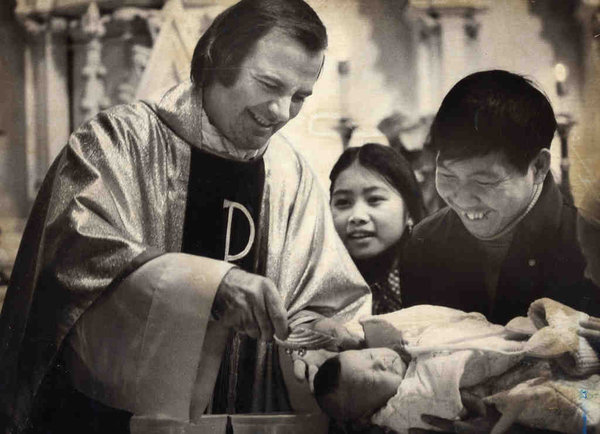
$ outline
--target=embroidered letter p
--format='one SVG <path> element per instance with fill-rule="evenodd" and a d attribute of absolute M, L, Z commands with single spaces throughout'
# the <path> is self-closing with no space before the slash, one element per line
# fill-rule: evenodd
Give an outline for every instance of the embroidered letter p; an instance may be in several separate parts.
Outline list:
<path fill-rule="evenodd" d="M 247 209 L 242 204 L 225 199 L 222 207 L 228 210 L 225 247 L 224 260 L 228 262 L 238 260 L 246 256 L 250 251 L 254 242 L 255 236 L 255 226 L 251 215 Z M 249 239 L 244 249 L 239 253 L 230 255 L 229 252 L 231 237 L 231 228 L 234 209 L 238 209 L 243 213 L 247 220 L 249 225 Z"/>

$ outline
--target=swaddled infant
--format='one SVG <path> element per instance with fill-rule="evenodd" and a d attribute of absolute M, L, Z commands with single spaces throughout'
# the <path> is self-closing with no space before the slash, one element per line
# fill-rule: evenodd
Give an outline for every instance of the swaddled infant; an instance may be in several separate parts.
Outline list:
<path fill-rule="evenodd" d="M 315 395 L 322 408 L 332 417 L 341 421 L 365 420 L 371 417 L 373 422 L 399 430 L 411 427 L 427 427 L 420 419 L 420 414 L 427 413 L 449 418 L 454 418 L 463 409 L 458 389 L 479 383 L 482 379 L 503 372 L 518 362 L 522 357 L 520 353 L 496 357 L 495 351 L 515 352 L 522 349 L 522 342 L 508 341 L 503 327 L 488 323 L 482 315 L 475 313 L 468 314 L 458 310 L 437 306 L 417 306 L 395 312 L 370 318 L 362 323 L 367 343 L 369 349 L 344 352 L 323 364 L 315 378 Z M 494 354 L 479 351 L 475 352 L 470 348 L 494 350 Z"/>
<path fill-rule="evenodd" d="M 329 416 L 339 421 L 362 421 L 366 423 L 375 411 L 383 407 L 396 393 L 404 377 L 407 366 L 398 353 L 390 348 L 369 348 L 369 349 L 345 351 L 326 361 L 320 368 L 314 380 L 315 395 L 320 406 Z"/>
<path fill-rule="evenodd" d="M 538 363 L 532 368 L 529 356 L 556 360 L 563 350 L 556 348 L 557 339 L 545 339 L 546 335 L 552 334 L 553 318 L 561 319 L 558 323 L 563 324 L 566 312 L 560 304 L 546 299 L 540 301 L 532 311 L 554 310 L 547 317 L 550 327 L 543 326 L 538 332 L 530 321 L 517 321 L 517 327 L 505 327 L 489 323 L 482 315 L 436 306 L 418 306 L 368 319 L 362 323 L 368 346 L 377 348 L 344 352 L 324 363 L 315 377 L 315 396 L 322 409 L 337 421 L 367 421 L 402 432 L 414 427 L 431 428 L 421 420 L 421 414 L 430 414 L 454 420 L 463 410 L 460 389 L 489 384 L 484 396 L 499 409 L 523 401 L 505 392 L 530 379 L 538 377 L 535 387 L 539 390 L 538 398 L 555 402 L 557 396 L 565 396 L 559 388 L 569 387 L 569 379 L 559 378 L 561 383 L 545 381 L 552 375 L 548 363 Z M 578 419 L 584 410 L 575 396 L 569 401 L 559 405 L 565 410 L 560 418 L 537 417 L 537 404 L 528 410 L 522 405 L 509 411 L 525 411 L 518 421 L 531 426 L 569 432 L 579 429 Z M 589 376 L 588 388 L 596 388 L 600 383 L 600 376 Z M 554 334 L 561 337 L 569 334 L 561 325 Z M 567 413 L 572 415 L 572 420 L 562 428 Z M 594 417 L 588 405 L 587 424 Z M 528 393 L 535 389 L 517 389 L 519 394 Z M 598 366 L 589 366 L 596 371 Z"/>

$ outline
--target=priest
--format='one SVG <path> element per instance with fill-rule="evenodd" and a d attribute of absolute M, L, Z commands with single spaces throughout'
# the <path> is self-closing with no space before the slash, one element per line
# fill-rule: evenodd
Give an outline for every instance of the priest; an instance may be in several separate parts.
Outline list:
<path fill-rule="evenodd" d="M 220 14 L 196 45 L 191 68 L 191 81 L 172 88 L 159 103 L 138 102 L 103 111 L 77 129 L 50 169 L 29 217 L 0 319 L 0 406 L 5 432 L 128 432 L 132 415 L 196 421 L 205 413 L 294 411 L 303 405 L 293 377 L 290 358 L 272 342 L 274 336 L 284 340 L 297 326 L 310 327 L 325 317 L 343 322 L 370 310 L 370 293 L 335 234 L 324 195 L 305 160 L 276 132 L 299 113 L 322 69 L 327 39 L 325 28 L 315 12 L 301 0 L 243 0 Z"/>

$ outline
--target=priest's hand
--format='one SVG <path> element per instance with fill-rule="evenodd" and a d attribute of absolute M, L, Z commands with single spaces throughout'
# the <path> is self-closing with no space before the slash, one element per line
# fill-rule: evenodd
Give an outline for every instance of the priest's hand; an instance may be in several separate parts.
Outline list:
<path fill-rule="evenodd" d="M 287 313 L 275 284 L 268 278 L 247 272 L 239 268 L 231 268 L 223 278 L 218 288 L 213 302 L 212 311 L 213 316 L 224 325 L 254 338 L 258 338 L 268 341 L 272 340 L 274 333 L 280 340 L 285 340 L 288 335 Z"/>
<path fill-rule="evenodd" d="M 585 337 L 593 348 L 600 352 L 600 318 L 590 316 L 587 321 L 580 321 L 579 326 L 578 334 L 583 337 Z"/>

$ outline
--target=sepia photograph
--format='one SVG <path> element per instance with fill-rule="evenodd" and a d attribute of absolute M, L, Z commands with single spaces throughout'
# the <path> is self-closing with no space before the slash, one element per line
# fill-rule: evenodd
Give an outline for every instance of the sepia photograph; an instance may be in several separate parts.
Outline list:
<path fill-rule="evenodd" d="M 2 0 L 0 7 L 0 416 L 1 434 L 249 434 L 600 433 L 600 0 Z"/>

